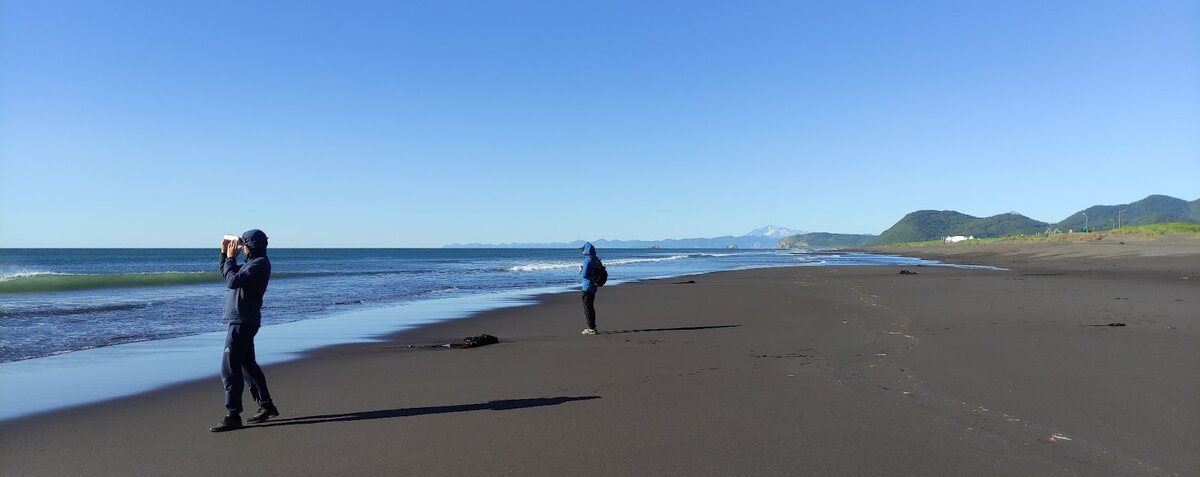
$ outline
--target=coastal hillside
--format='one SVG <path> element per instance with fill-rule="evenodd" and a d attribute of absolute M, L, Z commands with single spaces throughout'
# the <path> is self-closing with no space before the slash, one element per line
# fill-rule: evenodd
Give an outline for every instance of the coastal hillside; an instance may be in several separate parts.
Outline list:
<path fill-rule="evenodd" d="M 1016 213 L 1007 213 L 981 218 L 949 210 L 922 210 L 910 213 L 878 236 L 866 234 L 845 234 L 818 232 L 804 233 L 791 229 L 772 225 L 753 230 L 742 236 L 732 236 L 653 240 L 619 240 L 599 239 L 591 242 L 599 248 L 657 248 L 680 249 L 694 248 L 709 249 L 734 248 L 745 249 L 786 248 L 840 248 L 928 241 L 958 235 L 985 238 L 1039 234 L 1048 230 L 1081 231 L 1086 226 L 1094 230 L 1107 230 L 1122 225 L 1141 225 L 1173 222 L 1200 223 L 1200 199 L 1189 201 L 1163 195 L 1153 195 L 1129 204 L 1093 206 L 1075 213 L 1057 223 L 1041 222 Z M 571 242 L 544 243 L 468 244 L 450 244 L 447 248 L 577 248 L 583 244 L 582 239 Z"/>
<path fill-rule="evenodd" d="M 1181 199 L 1163 195 L 1151 195 L 1141 200 L 1127 204 L 1093 206 L 1075 213 L 1054 226 L 1062 231 L 1073 230 L 1080 231 L 1086 226 L 1094 230 L 1106 230 L 1121 225 L 1142 225 L 1169 222 L 1177 222 L 1200 223 L 1200 199 L 1189 202 Z"/>
<path fill-rule="evenodd" d="M 870 244 L 877 245 L 935 240 L 950 236 L 997 237 L 1022 234 L 1034 234 L 1044 232 L 1050 224 L 1032 219 L 1016 213 L 1008 213 L 982 218 L 972 216 L 954 211 L 921 210 L 909 214 L 883 233 Z"/>
<path fill-rule="evenodd" d="M 1075 213 L 1060 222 L 1054 224 L 1042 222 L 1014 213 L 1001 214 L 989 217 L 980 218 L 954 211 L 924 210 L 910 213 L 868 245 L 879 245 L 936 240 L 949 236 L 961 235 L 988 238 L 1041 233 L 1051 229 L 1081 231 L 1086 226 L 1094 230 L 1106 230 L 1119 226 L 1156 224 L 1170 222 L 1200 223 L 1200 199 L 1191 202 L 1163 195 L 1151 195 L 1141 200 L 1127 204 L 1093 206 Z"/>
<path fill-rule="evenodd" d="M 816 232 L 789 236 L 779 240 L 778 248 L 834 248 L 861 247 L 871 242 L 877 236 L 866 234 L 843 234 Z"/>

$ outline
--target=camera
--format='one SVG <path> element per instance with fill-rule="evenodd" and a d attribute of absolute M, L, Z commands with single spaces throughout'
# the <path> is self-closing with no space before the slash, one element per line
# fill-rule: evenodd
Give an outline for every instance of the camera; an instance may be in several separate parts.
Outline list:
<path fill-rule="evenodd" d="M 225 245 L 232 241 L 233 245 L 233 253 L 232 257 L 240 256 L 241 248 L 243 244 L 241 238 L 235 235 L 227 234 L 223 238 L 223 254 L 225 253 L 224 250 Z"/>

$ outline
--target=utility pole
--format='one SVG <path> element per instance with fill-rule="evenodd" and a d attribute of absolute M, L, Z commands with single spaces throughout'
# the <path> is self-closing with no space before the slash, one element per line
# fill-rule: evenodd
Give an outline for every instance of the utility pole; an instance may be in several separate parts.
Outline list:
<path fill-rule="evenodd" d="M 1125 209 L 1121 209 L 1118 213 L 1117 227 L 1120 228 L 1121 224 L 1121 217 Z"/>
<path fill-rule="evenodd" d="M 1084 212 L 1080 212 L 1084 215 L 1085 219 L 1085 226 L 1084 231 L 1086 231 L 1090 232 L 1089 220 L 1087 214 Z"/>

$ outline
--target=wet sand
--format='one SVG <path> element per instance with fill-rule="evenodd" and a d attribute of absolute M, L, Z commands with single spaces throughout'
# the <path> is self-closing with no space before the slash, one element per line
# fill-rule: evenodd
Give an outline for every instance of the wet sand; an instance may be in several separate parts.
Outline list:
<path fill-rule="evenodd" d="M 546 296 L 534 305 L 500 310 L 397 334 L 382 342 L 332 347 L 265 369 L 282 416 L 267 423 L 217 435 L 206 431 L 223 413 L 220 380 L 210 379 L 127 398 L 0 423 L 0 472 L 6 475 L 295 474 L 742 475 L 950 474 L 955 475 L 1198 475 L 1200 464 L 1200 248 L 1132 243 L 1111 248 L 888 250 L 959 262 L 1001 266 L 1009 271 L 921 267 L 804 267 L 728 272 L 607 287 L 596 298 L 601 335 L 580 336 L 584 321 L 577 293 Z M 422 348 L 483 332 L 501 337 L 501 344 L 466 350 Z"/>

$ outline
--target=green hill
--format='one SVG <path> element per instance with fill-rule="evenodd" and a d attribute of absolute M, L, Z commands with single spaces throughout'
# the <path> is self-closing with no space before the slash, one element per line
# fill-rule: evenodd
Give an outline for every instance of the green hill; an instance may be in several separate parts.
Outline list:
<path fill-rule="evenodd" d="M 984 218 L 980 218 L 953 211 L 922 210 L 908 214 L 870 244 L 875 245 L 936 240 L 949 236 L 974 236 L 978 238 L 1041 233 L 1050 225 L 1015 213 L 1007 213 Z"/>
<path fill-rule="evenodd" d="M 1163 195 L 1152 195 L 1130 204 L 1112 205 L 1097 205 L 1075 213 L 1054 226 L 1063 231 L 1071 230 L 1080 231 L 1086 225 L 1093 230 L 1107 230 L 1116 226 L 1118 221 L 1123 225 L 1142 225 L 1169 222 L 1183 222 L 1200 223 L 1200 199 L 1190 202 Z"/>
<path fill-rule="evenodd" d="M 818 232 L 816 233 L 809 233 L 785 237 L 779 241 L 777 248 L 833 248 L 860 247 L 865 245 L 877 237 L 873 235 L 861 234 L 842 234 Z"/>
<path fill-rule="evenodd" d="M 948 236 L 973 236 L 977 238 L 993 238 L 1010 236 L 1039 234 L 1052 229 L 1081 231 L 1086 223 L 1093 231 L 1107 230 L 1116 226 L 1119 219 L 1122 226 L 1133 226 L 1168 223 L 1181 223 L 1200 224 L 1200 198 L 1191 202 L 1163 195 L 1152 195 L 1131 204 L 1094 206 L 1074 214 L 1056 224 L 1044 223 L 1013 212 L 980 218 L 954 211 L 923 210 L 910 213 L 877 237 L 853 234 L 810 233 L 783 238 L 778 244 L 778 248 L 832 248 L 853 247 L 939 240 Z"/>

